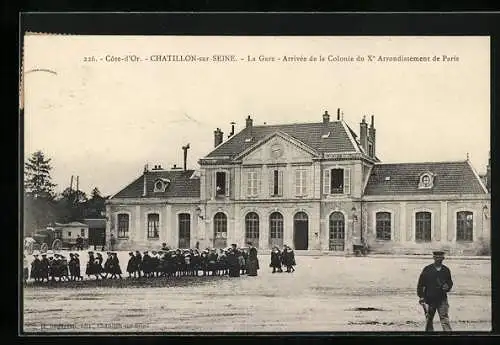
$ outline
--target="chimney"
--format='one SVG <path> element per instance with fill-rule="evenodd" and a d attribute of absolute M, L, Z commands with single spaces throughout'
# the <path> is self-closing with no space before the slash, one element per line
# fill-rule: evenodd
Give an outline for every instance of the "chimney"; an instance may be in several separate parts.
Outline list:
<path fill-rule="evenodd" d="M 143 193 L 142 195 L 144 198 L 147 194 L 147 180 L 148 168 L 146 164 L 143 175 Z"/>
<path fill-rule="evenodd" d="M 231 122 L 230 125 L 231 123 L 231 131 L 228 136 L 228 138 L 229 138 L 234 135 L 235 126 L 235 122 Z"/>
<path fill-rule="evenodd" d="M 182 148 L 184 152 L 184 171 L 188 170 L 187 169 L 187 151 L 190 147 L 190 146 L 189 142 L 188 144 L 182 147 Z"/>
<path fill-rule="evenodd" d="M 339 107 L 337 110 L 337 120 L 340 120 L 340 115 L 341 111 Z"/>
<path fill-rule="evenodd" d="M 371 115 L 371 122 L 369 132 L 369 139 L 371 143 L 372 147 L 372 152 L 371 156 L 374 157 L 376 156 L 375 151 L 376 153 L 376 131 L 374 125 L 374 115 Z"/>
<path fill-rule="evenodd" d="M 330 118 L 330 114 L 329 116 L 328 111 L 325 111 L 324 115 L 323 113 L 323 123 L 327 124 L 328 122 L 329 124 Z"/>
<path fill-rule="evenodd" d="M 214 130 L 214 142 L 215 148 L 223 142 L 223 132 L 219 129 L 221 128 L 217 128 L 215 132 Z"/>
<path fill-rule="evenodd" d="M 253 121 L 251 117 L 250 116 L 249 114 L 246 120 L 246 128 L 252 127 L 253 123 Z"/>
<path fill-rule="evenodd" d="M 366 116 L 363 116 L 363 118 L 360 124 L 360 142 L 363 149 L 367 152 L 368 152 L 368 139 L 367 135 L 368 129 L 368 125 L 366 122 Z"/>

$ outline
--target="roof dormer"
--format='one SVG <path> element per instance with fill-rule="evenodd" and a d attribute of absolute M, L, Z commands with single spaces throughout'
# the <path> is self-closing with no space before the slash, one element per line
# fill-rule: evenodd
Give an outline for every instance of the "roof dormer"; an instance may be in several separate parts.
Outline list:
<path fill-rule="evenodd" d="M 155 180 L 154 185 L 154 192 L 165 192 L 166 188 L 167 189 L 171 182 L 169 179 L 163 178 L 159 178 Z"/>
<path fill-rule="evenodd" d="M 426 172 L 422 174 L 421 173 L 419 180 L 418 189 L 432 189 L 434 185 L 434 180 L 435 174 L 434 174 L 431 172 Z"/>

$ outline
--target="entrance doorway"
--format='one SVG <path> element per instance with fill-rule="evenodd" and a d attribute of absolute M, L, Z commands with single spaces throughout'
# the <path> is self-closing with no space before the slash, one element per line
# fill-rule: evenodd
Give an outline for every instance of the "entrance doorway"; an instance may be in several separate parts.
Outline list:
<path fill-rule="evenodd" d="M 299 250 L 308 250 L 308 217 L 306 213 L 302 212 L 298 212 L 294 217 L 294 249 Z"/>

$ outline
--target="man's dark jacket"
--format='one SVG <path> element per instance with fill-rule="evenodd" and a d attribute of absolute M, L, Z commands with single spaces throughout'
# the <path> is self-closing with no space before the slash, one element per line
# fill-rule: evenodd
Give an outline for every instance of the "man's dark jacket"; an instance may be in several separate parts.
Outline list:
<path fill-rule="evenodd" d="M 419 278 L 417 288 L 417 293 L 420 298 L 424 298 L 425 302 L 430 305 L 437 305 L 447 298 L 447 292 L 451 290 L 453 283 L 450 270 L 443 264 L 440 271 L 437 270 L 434 264 L 430 264 L 424 268 Z M 448 285 L 447 289 L 443 287 L 444 283 Z"/>

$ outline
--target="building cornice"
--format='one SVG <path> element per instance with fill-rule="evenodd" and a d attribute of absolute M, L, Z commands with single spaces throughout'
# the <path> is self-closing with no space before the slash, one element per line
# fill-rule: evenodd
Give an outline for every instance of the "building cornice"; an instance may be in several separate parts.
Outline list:
<path fill-rule="evenodd" d="M 491 199 L 490 195 L 486 194 L 441 194 L 437 195 L 371 195 L 362 197 L 362 201 L 370 202 L 387 201 L 458 201 L 467 200 L 490 201 Z"/>

